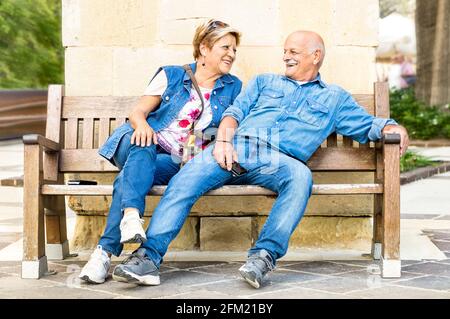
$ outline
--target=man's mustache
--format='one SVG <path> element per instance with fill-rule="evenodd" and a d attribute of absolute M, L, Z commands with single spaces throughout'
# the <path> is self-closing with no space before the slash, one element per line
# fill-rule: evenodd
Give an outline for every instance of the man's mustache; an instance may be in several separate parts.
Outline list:
<path fill-rule="evenodd" d="M 298 62 L 298 61 L 291 59 L 287 60 L 284 60 L 285 64 L 297 64 Z"/>

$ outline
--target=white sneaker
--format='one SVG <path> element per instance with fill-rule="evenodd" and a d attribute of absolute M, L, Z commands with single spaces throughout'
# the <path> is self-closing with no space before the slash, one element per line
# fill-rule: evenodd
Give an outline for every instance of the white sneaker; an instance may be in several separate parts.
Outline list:
<path fill-rule="evenodd" d="M 121 237 L 120 243 L 124 244 L 125 243 L 143 243 L 147 240 L 146 235 L 143 229 L 142 225 L 144 224 L 144 220 L 140 218 L 138 211 L 132 211 L 126 214 L 125 214 L 121 221 L 120 225 Z"/>
<path fill-rule="evenodd" d="M 98 284 L 104 283 L 106 278 L 107 278 L 111 263 L 110 258 L 104 250 L 103 252 L 102 246 L 99 245 L 94 251 L 91 255 L 89 260 L 83 268 L 79 276 L 79 278 L 88 282 Z"/>

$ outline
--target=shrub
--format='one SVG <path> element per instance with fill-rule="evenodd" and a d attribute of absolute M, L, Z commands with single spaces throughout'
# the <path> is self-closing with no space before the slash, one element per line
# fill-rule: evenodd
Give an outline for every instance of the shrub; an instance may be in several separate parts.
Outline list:
<path fill-rule="evenodd" d="M 400 171 L 403 172 L 409 171 L 416 168 L 422 167 L 429 166 L 436 163 L 436 162 L 430 160 L 429 158 L 422 156 L 410 151 L 408 151 L 401 157 L 400 164 Z"/>
<path fill-rule="evenodd" d="M 450 113 L 445 109 L 435 106 L 428 106 L 415 98 L 414 90 L 411 88 L 403 90 L 393 90 L 390 94 L 391 118 L 395 119 L 400 124 L 404 126 L 408 131 L 410 138 L 417 139 L 427 139 L 439 137 L 443 137 L 450 138 Z"/>

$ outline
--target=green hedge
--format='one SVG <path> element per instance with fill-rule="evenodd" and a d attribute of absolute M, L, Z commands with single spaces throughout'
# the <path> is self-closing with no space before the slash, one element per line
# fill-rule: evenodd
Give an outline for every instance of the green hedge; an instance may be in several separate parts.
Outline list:
<path fill-rule="evenodd" d="M 407 128 L 410 138 L 417 139 L 446 138 L 450 138 L 450 114 L 447 107 L 428 106 L 415 98 L 414 90 L 412 88 L 404 90 L 395 90 L 390 92 L 390 100 L 391 118 L 395 119 L 400 124 Z"/>

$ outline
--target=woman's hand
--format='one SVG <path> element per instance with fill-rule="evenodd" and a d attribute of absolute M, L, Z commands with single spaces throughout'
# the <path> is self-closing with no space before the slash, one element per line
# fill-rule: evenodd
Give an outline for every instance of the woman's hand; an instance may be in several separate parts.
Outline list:
<path fill-rule="evenodd" d="M 149 146 L 153 143 L 154 144 L 158 144 L 157 140 L 157 136 L 153 130 L 147 122 L 146 121 L 141 124 L 137 125 L 131 137 L 131 144 L 135 144 L 142 147 Z"/>
<path fill-rule="evenodd" d="M 147 117 L 150 112 L 157 108 L 161 101 L 161 96 L 142 96 L 135 107 L 134 107 L 129 116 L 129 121 L 134 131 L 131 138 L 131 144 L 135 144 L 143 147 L 152 145 L 151 143 L 157 144 L 157 137 L 153 130 L 149 125 L 146 120 Z"/>
<path fill-rule="evenodd" d="M 231 171 L 232 166 L 233 162 L 238 162 L 238 159 L 236 151 L 235 151 L 233 146 L 230 142 L 218 141 L 220 140 L 216 141 L 215 146 L 213 151 L 213 155 L 216 160 L 220 166 L 224 169 Z"/>

